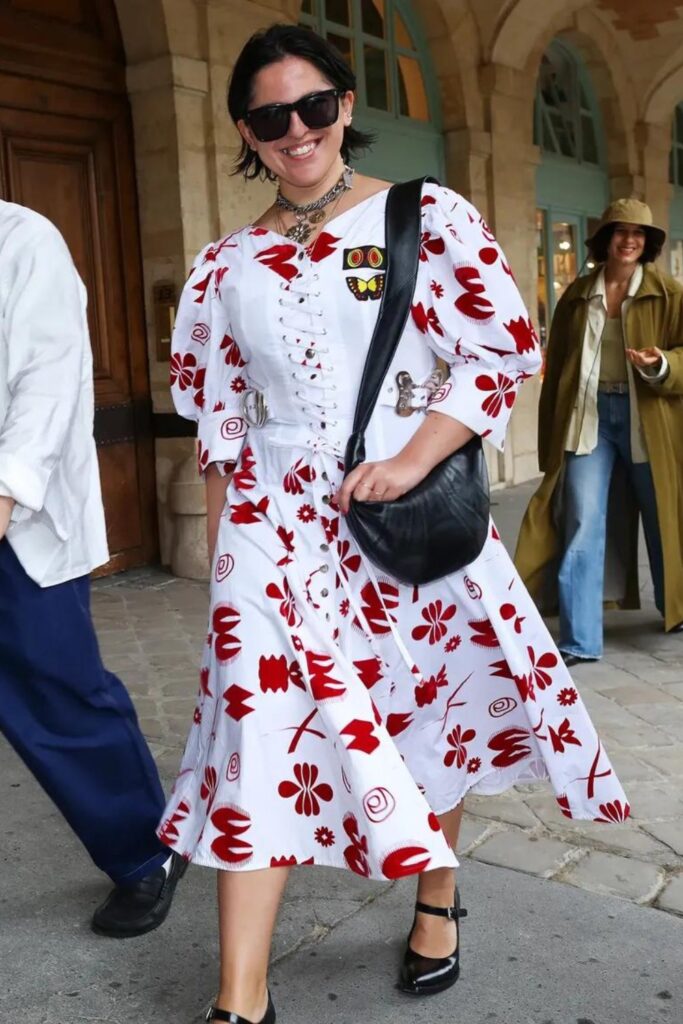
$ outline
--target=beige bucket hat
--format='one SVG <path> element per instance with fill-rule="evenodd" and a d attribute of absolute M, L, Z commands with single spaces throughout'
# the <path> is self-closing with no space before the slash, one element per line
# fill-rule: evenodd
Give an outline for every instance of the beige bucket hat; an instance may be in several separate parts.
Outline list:
<path fill-rule="evenodd" d="M 616 200 L 609 205 L 603 213 L 599 223 L 591 237 L 586 240 L 586 245 L 590 246 L 605 228 L 614 223 L 621 223 L 636 224 L 643 227 L 657 245 L 661 247 L 666 239 L 666 231 L 653 223 L 652 211 L 647 204 L 635 198 L 623 198 Z"/>

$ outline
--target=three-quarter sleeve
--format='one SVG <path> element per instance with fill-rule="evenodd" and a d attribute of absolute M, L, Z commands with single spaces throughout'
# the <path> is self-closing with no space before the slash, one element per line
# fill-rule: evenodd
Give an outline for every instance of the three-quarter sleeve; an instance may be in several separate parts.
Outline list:
<path fill-rule="evenodd" d="M 244 358 L 231 329 L 229 311 L 221 297 L 221 281 L 230 268 L 221 245 L 209 245 L 199 253 L 182 293 L 173 333 L 170 375 L 172 397 L 178 414 L 197 423 L 199 469 L 202 473 L 210 463 L 217 463 L 220 469 L 237 461 L 248 428 L 242 414 L 242 396 L 247 387 Z M 228 247 L 228 254 L 235 251 Z"/>
<path fill-rule="evenodd" d="M 541 362 L 538 340 L 507 261 L 486 223 L 473 206 L 453 191 L 428 183 L 422 196 L 422 232 L 419 269 L 412 311 L 413 322 L 434 353 L 450 364 L 450 378 L 432 397 L 429 408 L 454 417 L 502 451 L 509 418 L 520 384 L 539 370 Z"/>

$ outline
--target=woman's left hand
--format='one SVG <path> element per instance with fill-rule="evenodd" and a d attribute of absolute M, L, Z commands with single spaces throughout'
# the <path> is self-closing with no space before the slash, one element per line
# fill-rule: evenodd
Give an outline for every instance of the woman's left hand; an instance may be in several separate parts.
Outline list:
<path fill-rule="evenodd" d="M 351 498 L 360 501 L 394 501 L 413 488 L 427 475 L 428 469 L 422 467 L 415 461 L 400 454 L 392 458 L 376 462 L 365 462 L 356 467 L 346 478 L 336 496 L 336 500 L 343 514 L 348 514 Z"/>
<path fill-rule="evenodd" d="M 632 364 L 637 367 L 655 369 L 660 369 L 663 356 L 662 352 L 655 346 L 639 350 L 626 348 L 626 354 Z"/>

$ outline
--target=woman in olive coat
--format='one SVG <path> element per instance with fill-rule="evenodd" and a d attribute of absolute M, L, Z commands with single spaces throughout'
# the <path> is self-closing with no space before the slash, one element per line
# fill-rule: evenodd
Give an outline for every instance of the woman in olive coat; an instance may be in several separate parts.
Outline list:
<path fill-rule="evenodd" d="M 683 288 L 653 265 L 666 237 L 664 230 L 653 225 L 651 211 L 645 204 L 631 198 L 612 203 L 587 245 L 599 268 L 574 282 L 559 301 L 552 322 L 539 413 L 539 466 L 545 475 L 525 514 L 515 558 L 523 579 L 543 612 L 560 614 L 560 648 L 567 664 L 598 659 L 603 650 L 602 602 L 615 602 L 619 608 L 639 608 L 637 565 L 638 517 L 642 516 L 657 604 L 668 630 L 681 629 L 683 622 Z"/>

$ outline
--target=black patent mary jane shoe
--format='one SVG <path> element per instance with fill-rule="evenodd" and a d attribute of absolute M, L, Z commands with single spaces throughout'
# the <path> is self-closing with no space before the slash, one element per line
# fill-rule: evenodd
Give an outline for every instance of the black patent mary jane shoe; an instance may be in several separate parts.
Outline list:
<path fill-rule="evenodd" d="M 267 1008 L 265 1014 L 259 1022 L 253 1022 L 233 1012 L 227 1011 L 215 1006 L 211 1007 L 207 1013 L 206 1020 L 208 1022 L 214 1021 L 225 1022 L 225 1024 L 275 1024 L 276 1020 L 276 1014 L 270 993 L 269 991 Z"/>
<path fill-rule="evenodd" d="M 436 907 L 418 902 L 415 906 L 416 911 L 448 918 L 455 922 L 457 943 L 454 952 L 447 957 L 433 958 L 416 953 L 409 945 L 415 922 L 409 936 L 398 984 L 399 990 L 410 995 L 428 995 L 441 993 L 456 983 L 460 973 L 460 945 L 459 920 L 467 916 L 467 910 L 460 908 L 459 895 L 456 888 L 454 902 L 454 906 L 446 908 Z"/>

